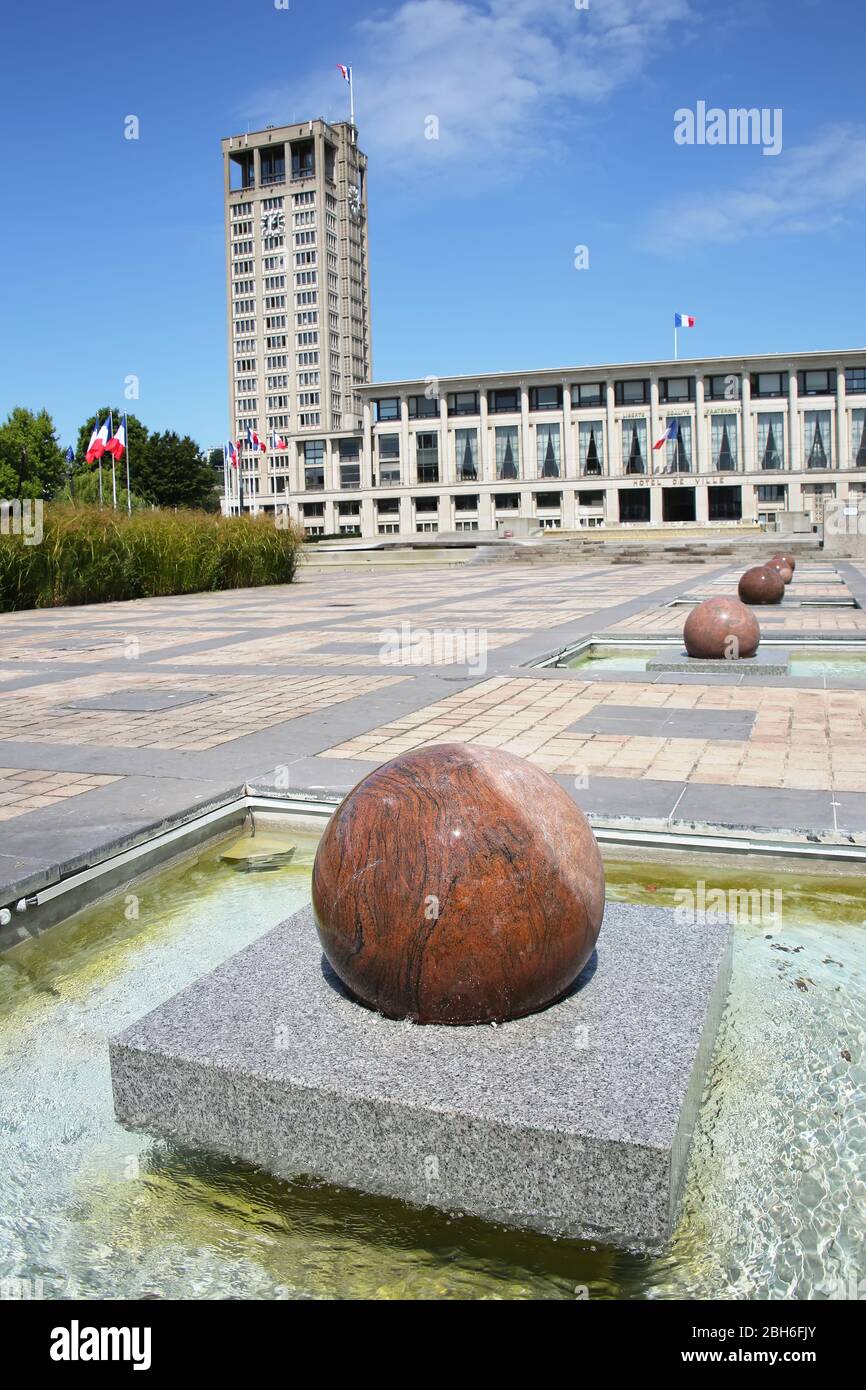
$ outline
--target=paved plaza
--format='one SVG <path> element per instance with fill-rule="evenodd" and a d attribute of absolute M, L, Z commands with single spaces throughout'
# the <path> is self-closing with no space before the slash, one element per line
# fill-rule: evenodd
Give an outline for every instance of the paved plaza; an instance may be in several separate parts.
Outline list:
<path fill-rule="evenodd" d="M 407 749 L 445 740 L 474 741 L 519 753 L 549 770 L 599 825 L 620 822 L 646 828 L 761 833 L 866 845 L 866 680 L 839 676 L 744 677 L 727 670 L 712 675 L 574 670 L 536 664 L 589 636 L 632 642 L 676 639 L 693 602 L 735 589 L 742 567 L 711 558 L 706 561 L 462 564 L 331 572 L 304 570 L 290 586 L 5 615 L 0 620 L 0 902 L 101 859 L 113 848 L 257 788 L 292 797 L 334 799 L 381 762 Z M 866 641 L 866 566 L 815 558 L 801 561 L 783 608 L 758 610 L 765 639 Z"/>

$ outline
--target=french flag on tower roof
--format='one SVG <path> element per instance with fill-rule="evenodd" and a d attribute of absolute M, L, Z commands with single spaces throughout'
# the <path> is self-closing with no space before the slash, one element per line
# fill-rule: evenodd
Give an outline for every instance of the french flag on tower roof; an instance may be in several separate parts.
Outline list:
<path fill-rule="evenodd" d="M 675 315 L 675 328 L 691 328 L 695 327 L 696 321 L 694 316 L 689 315 L 677 312 Z"/>

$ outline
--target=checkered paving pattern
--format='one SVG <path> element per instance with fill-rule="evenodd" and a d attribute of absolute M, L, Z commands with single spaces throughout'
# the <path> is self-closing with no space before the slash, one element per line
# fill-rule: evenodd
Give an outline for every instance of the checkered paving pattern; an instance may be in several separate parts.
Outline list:
<path fill-rule="evenodd" d="M 471 742 L 515 752 L 557 774 L 589 774 L 728 785 L 861 791 L 866 787 L 866 692 L 675 686 L 494 678 L 336 746 L 320 756 L 358 759 L 378 765 L 407 750 L 439 742 Z M 635 736 L 624 733 L 599 733 L 588 737 L 566 731 L 575 721 L 605 704 L 653 708 L 755 711 L 755 722 L 749 737 L 741 742 Z"/>
<path fill-rule="evenodd" d="M 118 776 L 60 772 L 41 769 L 20 769 L 0 768 L 0 822 L 49 806 L 122 779 Z"/>

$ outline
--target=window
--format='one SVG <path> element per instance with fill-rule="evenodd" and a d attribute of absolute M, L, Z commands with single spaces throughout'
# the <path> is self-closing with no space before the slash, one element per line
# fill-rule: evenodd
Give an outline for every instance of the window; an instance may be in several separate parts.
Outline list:
<path fill-rule="evenodd" d="M 301 505 L 301 511 L 304 518 L 313 517 L 324 518 L 324 502 L 303 502 Z"/>
<path fill-rule="evenodd" d="M 399 399 L 395 397 L 390 398 L 385 398 L 374 401 L 375 413 L 375 417 L 378 422 L 389 421 L 397 421 L 400 417 Z"/>
<path fill-rule="evenodd" d="M 477 459 L 478 441 L 477 430 L 473 428 L 460 428 L 455 431 L 455 446 L 457 477 L 459 481 L 476 481 L 478 476 Z"/>
<path fill-rule="evenodd" d="M 478 531 L 479 525 L 477 520 L 464 519 L 462 520 L 455 520 L 455 530 L 459 532 Z"/>
<path fill-rule="evenodd" d="M 762 503 L 776 505 L 786 508 L 787 502 L 787 485 L 760 485 L 756 488 L 757 502 Z"/>
<path fill-rule="evenodd" d="M 620 405 L 629 405 L 650 403 L 650 383 L 648 379 L 641 379 L 637 380 L 615 381 L 615 404 Z"/>
<path fill-rule="evenodd" d="M 530 388 L 530 409 L 534 411 L 551 410 L 559 410 L 562 406 L 562 388 L 558 386 L 543 386 Z"/>
<path fill-rule="evenodd" d="M 866 366 L 861 367 L 851 367 L 845 369 L 846 392 L 849 394 L 861 394 L 866 393 Z"/>
<path fill-rule="evenodd" d="M 495 432 L 496 464 L 496 475 L 498 480 L 516 479 L 519 475 L 519 448 L 518 427 L 514 425 L 496 427 Z"/>
<path fill-rule="evenodd" d="M 339 440 L 339 455 L 341 462 L 349 462 L 359 460 L 360 456 L 361 440 L 357 438 Z"/>
<path fill-rule="evenodd" d="M 494 506 L 496 511 L 519 511 L 520 495 L 517 493 L 512 493 L 506 494 L 502 494 L 494 495 Z"/>
<path fill-rule="evenodd" d="M 448 413 L 453 416 L 468 415 L 475 415 L 479 413 L 479 395 L 477 391 L 453 392 L 448 397 Z"/>
<path fill-rule="evenodd" d="M 775 397 L 786 395 L 788 388 L 788 372 L 778 372 L 776 373 L 761 373 L 753 374 L 751 379 L 752 389 L 752 394 L 759 398 Z"/>
<path fill-rule="evenodd" d="M 828 370 L 808 370 L 798 372 L 798 390 L 800 395 L 810 396 L 815 395 L 835 395 L 835 373 Z"/>
<path fill-rule="evenodd" d="M 558 478 L 560 474 L 560 428 L 558 423 L 547 425 L 539 425 L 536 432 L 538 476 L 546 478 Z"/>
<path fill-rule="evenodd" d="M 782 413 L 762 413 L 757 416 L 757 465 L 760 470 L 779 469 L 784 468 L 784 417 Z"/>
<path fill-rule="evenodd" d="M 400 504 L 398 498 L 376 499 L 377 514 L 380 516 L 399 516 Z"/>
<path fill-rule="evenodd" d="M 851 462 L 853 467 L 860 468 L 866 468 L 866 409 L 855 409 L 852 413 L 852 457 Z"/>
<path fill-rule="evenodd" d="M 643 474 L 647 472 L 646 462 L 647 440 L 647 424 L 644 419 L 622 420 L 622 445 L 623 471 L 627 474 Z"/>
<path fill-rule="evenodd" d="M 323 489 L 325 484 L 324 475 L 324 440 L 312 440 L 304 442 L 304 485 L 306 490 L 314 490 Z"/>
<path fill-rule="evenodd" d="M 361 505 L 359 501 L 350 501 L 340 500 L 338 503 L 338 511 L 341 516 L 360 516 L 360 511 Z"/>
<path fill-rule="evenodd" d="M 807 469 L 828 469 L 831 465 L 832 440 L 831 427 L 831 411 L 806 411 L 804 417 L 804 441 Z"/>
<path fill-rule="evenodd" d="M 665 471 L 669 473 L 686 473 L 691 472 L 692 464 L 692 423 L 690 417 L 666 417 L 666 423 L 668 427 L 675 421 L 677 425 L 677 431 L 676 438 L 667 442 L 666 447 L 666 464 Z"/>
<path fill-rule="evenodd" d="M 545 491 L 547 492 L 537 492 L 533 494 L 537 509 L 548 510 L 560 510 L 562 502 L 562 492 Z"/>
<path fill-rule="evenodd" d="M 416 395 L 408 397 L 408 413 L 410 419 L 438 417 L 440 413 L 438 398 L 424 395 Z"/>
<path fill-rule="evenodd" d="M 438 497 L 422 497 L 413 498 L 416 513 L 421 514 L 438 514 Z"/>
<path fill-rule="evenodd" d="M 695 391 L 695 377 L 677 377 L 675 378 L 660 378 L 659 383 L 659 400 L 664 403 L 694 400 Z"/>
<path fill-rule="evenodd" d="M 735 415 L 711 415 L 711 471 L 737 471 L 737 420 Z"/>
<path fill-rule="evenodd" d="M 348 463 L 340 463 L 340 486 L 344 489 L 354 489 L 360 487 L 360 462 Z"/>
<path fill-rule="evenodd" d="M 581 473 L 591 476 L 600 476 L 603 472 L 603 422 L 600 420 L 580 421 L 579 428 L 579 465 Z"/>
<path fill-rule="evenodd" d="M 708 490 L 708 520 L 713 521 L 738 521 L 742 519 L 742 489 L 738 486 L 717 486 L 709 485 Z"/>
<path fill-rule="evenodd" d="M 424 432 L 416 434 L 416 455 L 417 477 L 419 483 L 437 483 L 439 479 L 439 465 L 438 434 L 434 432 Z"/>
<path fill-rule="evenodd" d="M 604 404 L 605 387 L 603 383 L 581 383 L 576 386 L 576 396 L 572 396 L 580 407 L 600 406 Z"/>
<path fill-rule="evenodd" d="M 521 410 L 519 389 L 510 390 L 491 390 L 488 394 L 488 401 L 489 409 L 492 413 L 515 412 Z"/>
<path fill-rule="evenodd" d="M 453 497 L 454 508 L 456 512 L 474 512 L 478 511 L 479 499 L 478 495 L 460 494 Z"/>
<path fill-rule="evenodd" d="M 378 457 L 382 460 L 395 460 L 399 459 L 400 449 L 400 439 L 398 434 L 382 434 L 377 437 Z"/>
<path fill-rule="evenodd" d="M 378 523 L 377 530 L 379 534 L 399 534 L 399 522 L 383 522 L 385 523 Z"/>

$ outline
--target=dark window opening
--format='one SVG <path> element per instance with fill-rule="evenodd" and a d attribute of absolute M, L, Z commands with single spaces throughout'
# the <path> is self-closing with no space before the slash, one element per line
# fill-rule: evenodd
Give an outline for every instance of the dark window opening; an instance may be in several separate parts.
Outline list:
<path fill-rule="evenodd" d="M 738 486 L 712 486 L 708 486 L 708 517 L 710 521 L 718 521 L 725 520 L 738 521 L 742 519 L 742 489 Z"/>
<path fill-rule="evenodd" d="M 662 488 L 663 522 L 692 522 L 696 520 L 696 490 L 692 487 L 685 488 Z"/>
<path fill-rule="evenodd" d="M 649 523 L 651 515 L 651 488 L 619 489 L 619 521 L 626 523 Z"/>

